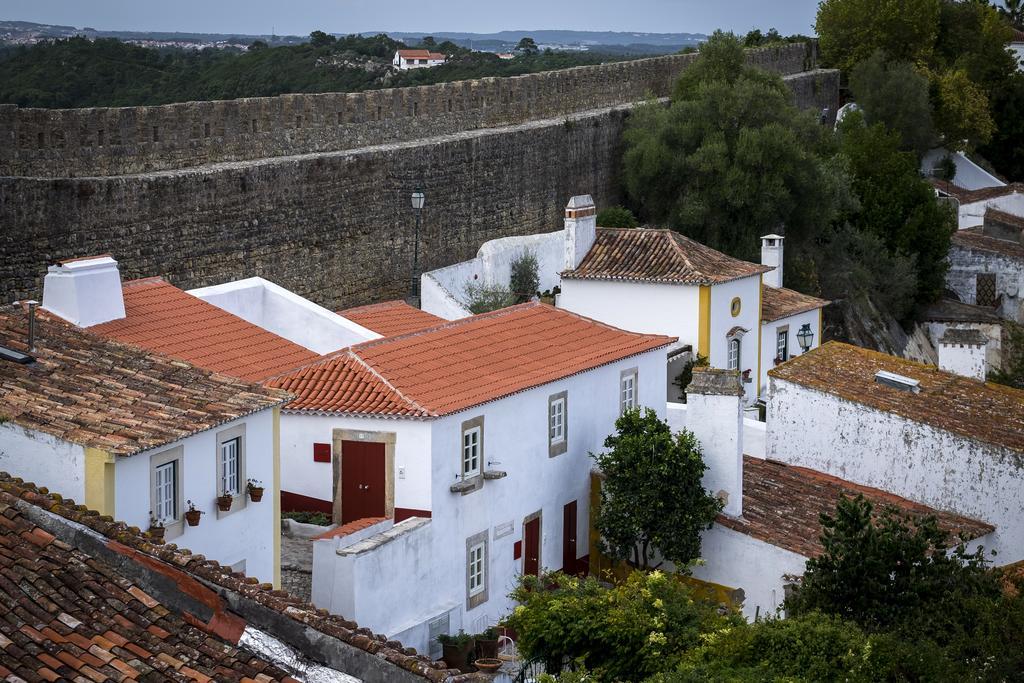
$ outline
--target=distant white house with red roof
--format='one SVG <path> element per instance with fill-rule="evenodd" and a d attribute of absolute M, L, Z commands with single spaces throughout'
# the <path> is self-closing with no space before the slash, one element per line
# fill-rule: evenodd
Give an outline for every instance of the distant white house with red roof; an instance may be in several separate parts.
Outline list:
<path fill-rule="evenodd" d="M 599 450 L 622 410 L 646 406 L 665 416 L 664 353 L 672 337 L 628 332 L 540 303 L 529 303 L 473 317 L 437 324 L 393 336 L 355 345 L 268 382 L 297 396 L 282 420 L 284 504 L 330 511 L 341 526 L 314 543 L 313 603 L 426 651 L 438 633 L 484 630 L 513 607 L 506 596 L 519 574 L 558 568 L 575 573 L 586 568 L 590 452 Z M 394 317 L 371 310 L 365 324 L 381 329 L 409 315 L 404 305 L 389 305 Z"/>
<path fill-rule="evenodd" d="M 393 60 L 393 65 L 401 70 L 407 70 L 421 68 L 426 68 L 444 64 L 447 58 L 444 54 L 435 52 L 425 49 L 402 49 L 396 51 Z"/>

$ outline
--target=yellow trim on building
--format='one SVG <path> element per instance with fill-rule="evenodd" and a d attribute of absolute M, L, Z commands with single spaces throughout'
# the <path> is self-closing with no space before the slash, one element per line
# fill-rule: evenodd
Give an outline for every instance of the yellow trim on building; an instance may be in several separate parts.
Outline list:
<path fill-rule="evenodd" d="M 84 449 L 85 463 L 85 498 L 84 505 L 105 515 L 115 516 L 115 478 L 114 474 L 115 456 L 99 449 L 88 447 Z"/>
<path fill-rule="evenodd" d="M 698 337 L 698 347 L 697 351 L 698 355 L 710 358 L 710 348 L 711 286 L 699 286 Z"/>
<path fill-rule="evenodd" d="M 272 430 L 273 448 L 273 481 L 270 490 L 273 502 L 273 523 L 274 527 L 273 538 L 274 567 L 273 576 L 273 586 L 278 589 L 281 587 L 281 514 L 280 491 L 280 407 L 274 407 L 273 412 L 273 426 Z"/>
<path fill-rule="evenodd" d="M 756 396 L 760 397 L 761 392 L 762 360 L 763 302 L 763 273 L 759 276 L 758 293 L 758 322 L 757 329 L 758 333 L 757 348 L 757 355 Z"/>

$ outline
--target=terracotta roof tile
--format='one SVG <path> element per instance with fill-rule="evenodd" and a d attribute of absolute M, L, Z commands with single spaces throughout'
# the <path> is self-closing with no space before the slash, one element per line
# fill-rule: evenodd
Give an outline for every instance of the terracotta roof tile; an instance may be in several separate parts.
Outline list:
<path fill-rule="evenodd" d="M 344 350 L 331 357 L 269 381 L 269 385 L 285 389 L 297 396 L 287 409 L 320 412 L 430 417 L 452 413 L 667 345 L 676 340 L 670 337 L 626 332 L 561 309 L 533 302 L 455 321 L 407 335 L 366 342 Z"/>
<path fill-rule="evenodd" d="M 0 471 L 0 587 L 0 675 L 5 669 L 30 682 L 46 666 L 67 680 L 123 680 L 127 677 L 148 680 L 278 681 L 296 683 L 286 672 L 238 644 L 248 614 L 259 614 L 259 630 L 281 640 L 290 640 L 297 632 L 312 632 L 310 651 L 299 651 L 314 663 L 330 666 L 321 653 L 322 648 L 348 646 L 369 653 L 380 676 L 386 676 L 389 666 L 434 682 L 448 681 L 459 673 L 338 616 L 198 555 L 144 535 L 135 529 Z M 61 538 L 41 547 L 24 539 L 38 529 L 41 524 Z M 150 585 L 139 585 L 138 577 L 154 576 Z M 190 614 L 191 604 L 200 606 L 199 614 Z M 45 639 L 41 644 L 32 636 L 37 633 Z"/>
<path fill-rule="evenodd" d="M 762 285 L 762 322 L 768 322 L 827 306 L 831 302 L 786 288 L 778 288 Z"/>
<path fill-rule="evenodd" d="M 953 245 L 972 250 L 979 250 L 998 254 L 1020 260 L 1024 260 L 1024 244 L 998 238 L 983 234 L 981 225 L 975 227 L 959 230 L 953 234 L 952 239 Z"/>
<path fill-rule="evenodd" d="M 398 51 L 401 57 L 407 59 L 446 59 L 445 55 L 441 53 L 437 53 L 424 49 L 404 49 Z"/>
<path fill-rule="evenodd" d="M 770 370 L 769 376 L 795 383 L 879 410 L 888 412 L 984 443 L 1024 453 L 1024 391 L 971 379 L 939 370 L 935 367 L 838 342 L 828 342 L 818 348 L 794 358 Z M 920 393 L 915 393 L 877 383 L 874 376 L 880 369 L 920 381 Z"/>
<path fill-rule="evenodd" d="M 339 315 L 385 337 L 401 335 L 445 323 L 447 320 L 410 305 L 401 299 L 336 311 Z"/>
<path fill-rule="evenodd" d="M 627 229 L 609 228 L 598 228 L 595 243 L 577 268 L 563 273 L 562 278 L 581 279 L 620 280 L 695 285 L 707 285 L 725 282 L 770 271 L 770 267 L 733 258 L 671 230 L 644 228 Z"/>
<path fill-rule="evenodd" d="M 119 455 L 129 455 L 169 443 L 263 409 L 282 404 L 289 398 L 288 394 L 201 369 L 166 356 L 102 338 L 47 314 L 38 314 L 35 362 L 27 366 L 0 359 L 0 415 L 15 423 L 83 446 L 94 447 Z M 19 306 L 0 307 L 0 344 L 27 353 L 27 313 Z"/>
<path fill-rule="evenodd" d="M 877 507 L 893 506 L 902 513 L 916 517 L 934 515 L 942 529 L 965 541 L 990 533 L 995 529 L 992 525 L 953 513 L 940 511 L 881 490 L 852 483 L 818 471 L 744 455 L 743 490 L 743 514 L 738 518 L 720 515 L 716 521 L 721 525 L 807 557 L 813 557 L 822 554 L 820 514 L 833 513 L 840 496 L 854 497 L 861 494 Z"/>
<path fill-rule="evenodd" d="M 259 381 L 299 366 L 319 357 L 315 353 L 188 293 L 159 278 L 147 278 L 125 283 L 123 288 L 126 317 L 91 327 L 91 331 L 106 337 L 169 355 L 211 370 L 247 380 Z"/>

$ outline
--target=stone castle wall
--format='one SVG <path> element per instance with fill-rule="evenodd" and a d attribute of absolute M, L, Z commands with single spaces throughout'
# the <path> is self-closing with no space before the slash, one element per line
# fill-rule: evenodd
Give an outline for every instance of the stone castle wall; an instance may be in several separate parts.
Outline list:
<path fill-rule="evenodd" d="M 141 107 L 48 110 L 0 105 L 0 176 L 72 177 L 127 174 L 191 167 L 217 162 L 251 160 L 286 155 L 334 151 L 427 138 L 469 130 L 511 125 L 668 95 L 675 78 L 697 55 L 674 55 L 503 78 L 491 78 L 415 87 L 351 93 L 302 94 Z M 749 63 L 787 76 L 814 68 L 814 45 L 796 44 L 748 51 Z"/>

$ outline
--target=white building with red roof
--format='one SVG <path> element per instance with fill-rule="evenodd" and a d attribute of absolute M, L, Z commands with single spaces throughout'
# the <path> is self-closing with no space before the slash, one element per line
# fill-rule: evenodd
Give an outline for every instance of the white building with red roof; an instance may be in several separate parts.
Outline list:
<path fill-rule="evenodd" d="M 623 409 L 646 406 L 665 416 L 664 354 L 673 337 L 628 332 L 540 303 L 529 303 L 353 346 L 268 382 L 297 396 L 282 418 L 284 504 L 329 510 L 341 526 L 314 542 L 313 603 L 424 649 L 437 633 L 481 631 L 513 607 L 506 596 L 519 574 L 559 568 L 575 573 L 586 567 L 590 453 L 599 450 Z"/>
<path fill-rule="evenodd" d="M 393 65 L 401 70 L 407 70 L 421 68 L 426 68 L 444 64 L 447 59 L 446 55 L 425 49 L 402 49 L 396 51 L 393 60 Z"/>

